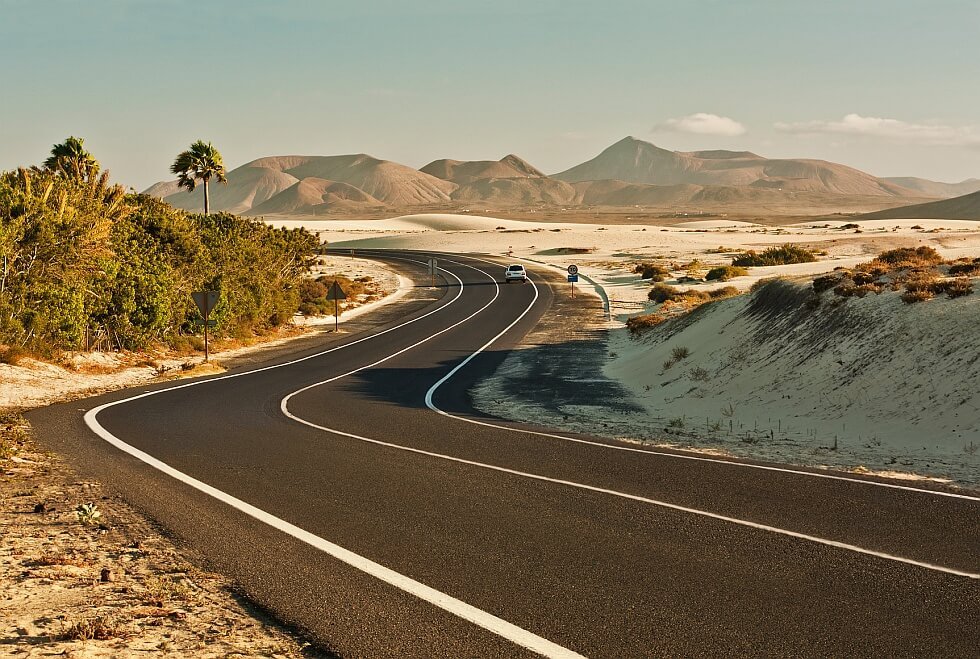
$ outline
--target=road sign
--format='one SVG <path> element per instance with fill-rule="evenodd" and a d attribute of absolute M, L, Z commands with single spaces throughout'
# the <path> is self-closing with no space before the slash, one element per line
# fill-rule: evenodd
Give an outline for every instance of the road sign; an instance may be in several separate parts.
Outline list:
<path fill-rule="evenodd" d="M 209 337 L 208 328 L 216 326 L 216 322 L 209 319 L 210 312 L 216 307 L 219 297 L 219 291 L 201 291 L 197 292 L 192 292 L 192 297 L 204 318 L 205 362 L 209 361 Z"/>
<path fill-rule="evenodd" d="M 335 304 L 335 331 L 338 331 L 339 327 L 339 301 L 347 299 L 347 294 L 340 286 L 336 279 L 332 284 L 326 296 L 326 300 L 334 300 Z"/>
<path fill-rule="evenodd" d="M 573 276 L 577 275 L 578 271 L 578 267 L 576 265 L 572 264 L 567 267 L 567 270 L 568 274 Z"/>
<path fill-rule="evenodd" d="M 573 283 L 574 283 L 578 282 L 578 275 L 576 274 L 570 274 L 567 276 L 568 282 Z"/>
<path fill-rule="evenodd" d="M 430 286 L 435 286 L 435 276 L 437 272 L 438 268 L 438 260 L 434 258 L 430 258 L 428 261 L 428 273 L 430 276 Z"/>
<path fill-rule="evenodd" d="M 343 300 L 347 299 L 347 296 L 337 281 L 334 281 L 331 286 L 326 296 L 326 300 Z"/>
<path fill-rule="evenodd" d="M 192 297 L 202 315 L 207 316 L 214 309 L 217 304 L 219 296 L 219 291 L 202 291 L 200 292 L 193 292 Z"/>

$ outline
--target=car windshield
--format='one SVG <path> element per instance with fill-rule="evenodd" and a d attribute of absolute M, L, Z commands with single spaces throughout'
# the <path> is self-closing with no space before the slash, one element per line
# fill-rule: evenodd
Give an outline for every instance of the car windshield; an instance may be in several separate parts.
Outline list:
<path fill-rule="evenodd" d="M 510 271 L 521 271 L 523 270 L 523 266 L 519 265 L 512 265 L 508 267 L 509 272 Z"/>

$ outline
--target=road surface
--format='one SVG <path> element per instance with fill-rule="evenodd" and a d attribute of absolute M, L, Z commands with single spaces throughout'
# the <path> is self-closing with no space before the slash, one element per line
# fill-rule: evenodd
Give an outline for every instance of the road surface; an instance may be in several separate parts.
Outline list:
<path fill-rule="evenodd" d="M 551 305 L 555 276 L 530 267 L 531 284 L 503 284 L 503 265 L 488 259 L 440 254 L 439 287 L 430 288 L 425 266 L 429 253 L 376 252 L 418 283 L 414 293 L 310 350 L 217 377 L 156 385 L 37 410 L 28 415 L 45 445 L 68 455 L 83 472 L 97 476 L 178 536 L 210 566 L 231 576 L 257 601 L 340 655 L 420 657 L 766 655 L 976 656 L 980 641 L 980 498 L 935 486 L 676 453 L 487 418 L 472 410 L 466 389 L 493 369 Z"/>

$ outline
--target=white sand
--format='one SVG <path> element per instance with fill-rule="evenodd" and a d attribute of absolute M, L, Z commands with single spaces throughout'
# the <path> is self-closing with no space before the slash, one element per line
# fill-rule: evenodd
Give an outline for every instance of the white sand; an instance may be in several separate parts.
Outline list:
<path fill-rule="evenodd" d="M 973 363 L 980 351 L 980 334 L 976 329 L 980 311 L 980 294 L 952 300 L 939 298 L 910 306 L 902 302 L 897 291 L 846 300 L 836 307 L 830 292 L 817 310 L 795 314 L 796 307 L 760 307 L 754 315 L 749 294 L 702 308 L 694 322 L 667 323 L 637 342 L 621 331 L 613 333 L 606 375 L 625 385 L 646 410 L 619 427 L 644 438 L 674 438 L 678 445 L 712 446 L 732 453 L 800 463 L 912 471 L 980 485 L 980 371 Z M 690 356 L 665 369 L 676 347 L 688 347 Z"/>

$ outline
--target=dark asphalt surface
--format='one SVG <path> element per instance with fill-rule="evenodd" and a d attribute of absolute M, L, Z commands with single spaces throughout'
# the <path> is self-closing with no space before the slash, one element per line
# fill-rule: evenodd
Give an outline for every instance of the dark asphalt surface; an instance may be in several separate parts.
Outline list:
<path fill-rule="evenodd" d="M 525 656 L 528 650 L 362 572 L 171 478 L 106 443 L 84 426 L 82 414 L 97 405 L 158 388 L 169 391 L 105 409 L 97 418 L 110 433 L 189 475 L 322 538 L 575 652 L 596 657 L 719 655 L 979 656 L 980 581 L 628 498 L 383 446 L 310 427 L 282 415 L 280 400 L 298 390 L 412 348 L 382 363 L 296 395 L 288 403 L 290 413 L 316 425 L 408 447 L 704 511 L 972 573 L 980 572 L 980 502 L 842 481 L 594 446 L 475 425 L 435 413 L 424 405 L 425 392 L 448 371 L 507 327 L 535 297 L 532 285 L 502 284 L 503 268 L 465 257 L 439 256 L 441 265 L 463 280 L 462 292 L 451 276 L 433 295 L 422 266 L 399 259 L 390 262 L 420 283 L 412 296 L 352 323 L 347 334 L 331 335 L 310 355 L 444 308 L 411 324 L 343 350 L 280 367 L 178 389 L 161 384 L 46 408 L 27 414 L 45 445 L 68 456 L 79 469 L 106 482 L 200 555 L 207 565 L 236 579 L 252 598 L 343 656 Z M 541 295 L 526 317 L 437 391 L 433 402 L 447 412 L 487 420 L 471 409 L 467 387 L 493 370 L 552 303 L 547 273 L 531 270 Z M 415 345 L 490 304 L 484 311 L 449 331 Z M 378 252 L 380 258 L 419 259 L 428 255 Z"/>

